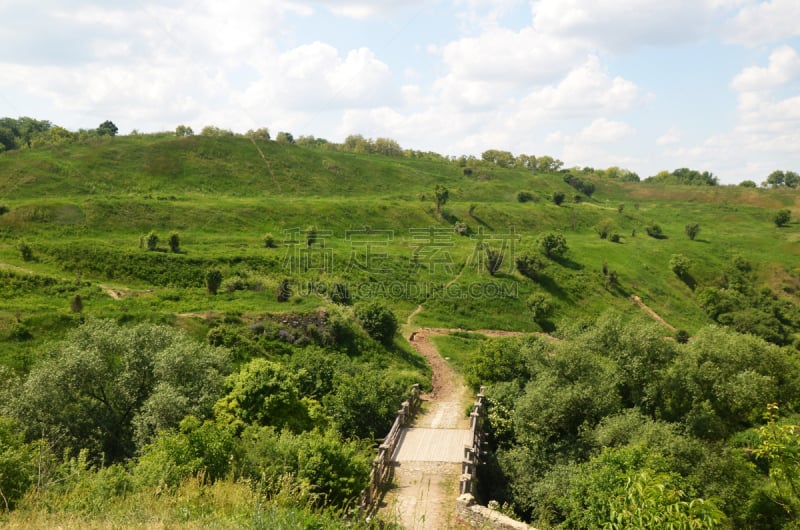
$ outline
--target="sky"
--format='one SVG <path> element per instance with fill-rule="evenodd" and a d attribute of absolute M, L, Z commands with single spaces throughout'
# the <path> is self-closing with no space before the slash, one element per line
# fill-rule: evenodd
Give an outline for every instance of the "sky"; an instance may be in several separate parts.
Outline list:
<path fill-rule="evenodd" d="M 561 158 L 567 166 L 624 167 L 644 177 L 681 167 L 713 172 L 722 183 L 762 182 L 772 170 L 800 170 L 800 0 L 370 0 L 118 0 L 114 2 L 87 0 L 0 0 L 0 116 L 41 118 L 70 129 L 91 128 L 110 118 L 123 133 L 167 131 L 182 123 L 198 131 L 208 124 L 240 132 L 261 127 L 341 142 L 350 134 L 392 138 L 404 148 L 453 155 L 479 155 L 488 148 Z"/>

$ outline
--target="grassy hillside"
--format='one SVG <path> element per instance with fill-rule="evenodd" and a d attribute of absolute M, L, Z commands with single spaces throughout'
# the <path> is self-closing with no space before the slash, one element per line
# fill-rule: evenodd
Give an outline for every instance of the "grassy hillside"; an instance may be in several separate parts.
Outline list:
<path fill-rule="evenodd" d="M 672 325 L 692 331 L 709 322 L 689 286 L 669 270 L 670 256 L 680 253 L 690 259 L 693 286 L 712 285 L 735 256 L 743 256 L 753 264 L 758 285 L 767 285 L 782 298 L 798 303 L 800 223 L 777 229 L 771 220 L 776 210 L 787 207 L 800 216 L 800 195 L 797 191 L 623 183 L 608 179 L 595 179 L 596 190 L 591 197 L 581 196 L 557 174 L 539 174 L 477 162 L 468 171 L 449 161 L 364 155 L 233 138 L 152 136 L 97 138 L 85 143 L 10 152 L 0 156 L 0 202 L 10 210 L 0 217 L 0 266 L 11 275 L 0 310 L 0 328 L 7 338 L 17 320 L 27 325 L 33 342 L 70 318 L 69 299 L 81 293 L 86 314 L 118 315 L 120 311 L 169 319 L 180 313 L 213 310 L 224 312 L 285 311 L 287 306 L 276 301 L 271 287 L 286 276 L 297 283 L 349 281 L 354 298 L 386 297 L 401 314 L 430 298 L 418 321 L 428 325 L 471 328 L 536 329 L 524 304 L 531 292 L 546 292 L 553 300 L 552 327 L 614 307 L 624 312 L 640 312 L 627 298 L 634 293 Z M 532 282 L 513 270 L 513 255 L 534 251 L 539 234 L 552 230 L 564 234 L 570 248 L 564 260 L 551 262 L 538 282 Z M 213 297 L 204 290 L 204 274 L 211 267 L 222 267 L 224 276 L 255 275 L 267 287 L 260 291 L 234 291 Z M 313 224 L 319 234 L 309 256 L 328 261 L 307 271 L 289 271 L 285 259 L 305 245 L 285 247 L 284 240 L 299 237 Z M 475 265 L 478 234 L 505 248 L 506 263 L 494 279 Z M 288 302 L 293 309 L 315 307 L 325 298 L 305 291 Z M 438 183 L 449 188 L 450 198 L 439 215 L 434 208 L 433 189 Z M 153 229 L 161 238 L 160 252 L 143 251 L 140 239 Z M 57 282 L 59 287 L 13 288 L 27 276 Z M 617 244 L 598 237 L 594 227 L 604 223 L 621 238 Z M 168 234 L 179 232 L 181 253 L 166 253 Z M 683 232 L 687 223 L 698 223 L 702 230 L 693 242 Z M 662 228 L 665 239 L 647 237 L 645 227 L 656 223 Z M 23 261 L 18 246 L 24 239 L 34 253 L 31 261 Z M 379 259 L 362 270 L 347 265 L 366 261 L 368 252 Z M 455 223 L 465 223 L 471 235 L 463 238 L 452 231 Z M 518 191 L 531 192 L 536 200 L 522 204 L 516 200 Z M 106 294 L 107 288 L 131 294 L 119 302 Z M 279 248 L 265 248 L 263 236 L 272 233 Z M 549 199 L 558 190 L 568 198 L 558 207 Z M 618 284 L 609 288 L 605 279 L 609 271 L 616 273 Z M 434 241 L 418 230 L 437 229 Z M 349 233 L 367 228 L 377 231 L 371 235 Z"/>

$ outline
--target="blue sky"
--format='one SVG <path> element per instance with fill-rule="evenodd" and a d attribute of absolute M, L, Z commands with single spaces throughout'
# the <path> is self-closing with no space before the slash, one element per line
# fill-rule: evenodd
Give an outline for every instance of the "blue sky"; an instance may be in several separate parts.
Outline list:
<path fill-rule="evenodd" d="M 800 0 L 537 0 L 364 1 L 360 0 L 226 0 L 121 0 L 114 3 L 94 1 L 3 0 L 0 11 L 0 116 L 32 116 L 73 129 L 93 127 L 109 118 L 124 132 L 173 130 L 180 123 L 198 129 L 210 124 L 240 132 L 260 127 L 341 141 L 349 134 L 394 138 L 404 147 L 458 156 L 492 149 L 562 158 L 567 166 L 626 167 L 643 177 L 682 166 L 711 171 L 723 182 L 762 181 L 773 169 L 800 170 Z"/>

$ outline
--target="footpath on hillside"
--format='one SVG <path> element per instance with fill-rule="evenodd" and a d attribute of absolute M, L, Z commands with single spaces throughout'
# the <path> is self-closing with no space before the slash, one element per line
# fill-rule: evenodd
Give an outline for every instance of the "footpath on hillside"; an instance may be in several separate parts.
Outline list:
<path fill-rule="evenodd" d="M 414 348 L 429 361 L 432 371 L 432 391 L 422 396 L 423 404 L 421 410 L 410 429 L 405 430 L 394 456 L 393 484 L 384 496 L 380 509 L 385 517 L 398 523 L 406 530 L 440 530 L 466 528 L 457 524 L 455 516 L 464 446 L 469 440 L 469 419 L 465 413 L 473 398 L 462 377 L 454 371 L 439 354 L 430 338 L 434 335 L 448 334 L 449 330 L 427 330 L 423 329 L 412 334 L 409 341 Z"/>

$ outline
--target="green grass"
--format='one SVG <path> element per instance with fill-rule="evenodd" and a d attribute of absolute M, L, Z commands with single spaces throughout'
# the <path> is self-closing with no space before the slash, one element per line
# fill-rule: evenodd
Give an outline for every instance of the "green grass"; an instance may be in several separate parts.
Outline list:
<path fill-rule="evenodd" d="M 548 294 L 555 308 L 549 326 L 592 317 L 611 307 L 626 313 L 639 312 L 627 298 L 634 293 L 676 327 L 693 331 L 710 322 L 696 302 L 692 290 L 668 269 L 669 257 L 679 252 L 692 260 L 691 274 L 697 285 L 711 285 L 734 256 L 743 255 L 756 266 L 759 283 L 800 304 L 796 288 L 800 258 L 800 195 L 799 191 L 654 185 L 595 179 L 597 192 L 579 203 L 569 202 L 576 192 L 558 176 L 475 163 L 468 177 L 457 164 L 442 160 L 391 158 L 260 142 L 268 168 L 249 139 L 151 136 L 100 138 L 84 143 L 5 153 L 0 158 L 0 202 L 12 210 L 0 217 L 0 262 L 64 284 L 57 295 L 42 287 L 7 294 L 0 305 L 0 338 L 20 318 L 33 332 L 23 345 L 44 341 L 57 322 L 77 319 L 69 313 L 69 299 L 79 292 L 84 299 L 84 314 L 170 321 L 178 313 L 305 311 L 330 303 L 323 295 L 299 291 L 287 304 L 275 301 L 274 288 L 282 278 L 291 278 L 296 284 L 348 282 L 355 299 L 384 298 L 400 315 L 407 315 L 421 302 L 426 306 L 415 322 L 421 325 L 473 329 L 539 330 L 528 316 L 525 301 L 534 291 Z M 551 262 L 537 283 L 508 268 L 495 277 L 465 265 L 476 249 L 476 236 L 493 237 L 512 232 L 516 234 L 514 253 L 535 251 L 537 237 L 545 231 L 563 232 L 570 248 L 565 260 Z M 283 265 L 289 249 L 282 243 L 295 230 L 302 232 L 313 224 L 322 234 L 312 252 L 330 257 L 325 270 L 289 271 Z M 353 257 L 366 249 L 348 240 L 348 232 L 369 227 L 391 235 L 371 248 L 388 271 L 347 267 Z M 263 289 L 208 295 L 202 282 L 209 267 L 220 267 L 226 279 L 238 274 L 258 278 Z M 450 257 L 431 270 L 431 261 L 411 262 L 422 244 L 413 229 L 440 228 L 438 251 Z M 163 250 L 170 231 L 180 232 L 182 253 L 178 255 L 140 250 L 140 238 L 153 229 L 160 235 Z M 439 217 L 433 205 L 433 188 L 440 183 L 450 188 L 450 200 Z M 793 208 L 795 221 L 778 230 L 771 221 L 776 208 Z M 607 221 L 622 238 L 619 244 L 598 238 L 593 227 Z M 34 261 L 23 262 L 16 246 L 24 238 L 34 250 Z M 646 225 L 659 224 L 667 237 L 658 241 L 645 235 Z M 450 231 L 455 222 L 466 222 L 473 237 L 459 237 Z M 698 223 L 702 230 L 694 242 L 683 234 L 686 223 Z M 618 287 L 606 289 L 603 265 L 619 277 Z M 539 202 L 517 203 L 517 191 L 530 191 L 540 198 Z M 559 207 L 548 200 L 553 191 L 563 191 L 570 199 Z M 128 293 L 122 300 L 111 300 L 100 285 Z M 272 232 L 280 248 L 264 249 L 263 235 Z M 21 345 L 0 341 L 0 353 L 7 356 Z"/>

